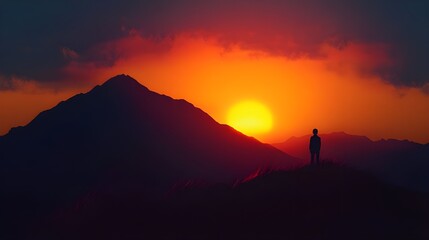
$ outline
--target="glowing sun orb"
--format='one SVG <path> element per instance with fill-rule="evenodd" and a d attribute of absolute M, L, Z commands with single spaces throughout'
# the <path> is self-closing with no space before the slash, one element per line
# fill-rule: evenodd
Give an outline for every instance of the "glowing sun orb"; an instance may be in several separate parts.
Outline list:
<path fill-rule="evenodd" d="M 232 106 L 228 113 L 227 120 L 228 125 L 245 134 L 250 135 L 266 133 L 270 131 L 273 123 L 272 119 L 272 115 L 270 111 L 266 106 L 261 103 L 257 101 L 250 100 L 248 101 L 242 101 Z"/>

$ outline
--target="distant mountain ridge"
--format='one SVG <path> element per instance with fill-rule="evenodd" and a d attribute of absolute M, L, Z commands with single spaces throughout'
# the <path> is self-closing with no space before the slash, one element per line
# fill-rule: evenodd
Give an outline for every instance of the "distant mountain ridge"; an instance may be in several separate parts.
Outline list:
<path fill-rule="evenodd" d="M 420 144 L 406 140 L 397 140 L 393 139 L 373 141 L 366 137 L 347 134 L 343 132 L 337 132 L 328 134 L 319 134 L 322 140 L 321 158 L 327 160 L 348 165 L 360 169 L 367 170 L 381 177 L 389 182 L 399 185 L 425 191 L 429 191 L 429 145 Z M 283 151 L 302 159 L 309 159 L 308 144 L 310 135 L 299 137 L 292 137 L 284 142 L 272 145 Z"/>

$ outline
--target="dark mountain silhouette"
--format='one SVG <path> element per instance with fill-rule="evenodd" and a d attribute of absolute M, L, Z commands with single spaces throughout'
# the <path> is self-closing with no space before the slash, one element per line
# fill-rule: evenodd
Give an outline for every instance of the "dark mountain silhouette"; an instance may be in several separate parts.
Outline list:
<path fill-rule="evenodd" d="M 147 199 L 161 196 L 176 183 L 189 180 L 230 183 L 259 169 L 274 168 L 286 168 L 294 164 L 295 159 L 273 147 L 246 136 L 226 125 L 222 125 L 213 120 L 209 115 L 184 100 L 176 100 L 149 90 L 127 75 L 119 75 L 85 94 L 79 94 L 40 114 L 26 126 L 12 129 L 8 134 L 0 138 L 0 187 L 1 191 L 0 210 L 8 226 L 20 226 L 21 219 L 35 219 L 66 204 L 72 204 L 77 199 L 91 191 L 107 191 L 118 193 L 144 192 Z"/>
<path fill-rule="evenodd" d="M 303 162 L 273 147 L 246 136 L 225 125 L 218 124 L 208 115 L 184 100 L 177 100 L 152 92 L 128 76 L 120 75 L 84 94 L 77 95 L 40 114 L 28 126 L 15 128 L 0 139 L 0 239 L 390 239 L 428 239 L 427 224 L 429 220 L 428 194 L 390 186 L 367 174 L 334 164 L 325 164 L 285 171 L 267 171 L 271 169 L 289 168 Z M 380 153 L 378 163 L 369 155 L 356 165 L 376 169 L 386 162 L 383 153 L 394 149 L 398 151 L 385 163 L 390 166 L 392 157 L 406 156 L 422 145 L 388 140 L 376 148 L 366 148 L 369 153 Z M 322 158 L 333 140 L 322 135 Z M 363 147 L 366 139 L 355 140 Z M 334 146 L 342 149 L 356 144 Z M 411 163 L 422 161 L 415 158 L 409 158 Z M 307 137 L 304 150 L 309 149 Z M 415 156 L 421 157 L 423 153 L 415 152 Z M 359 146 L 355 154 L 363 151 Z"/>
<path fill-rule="evenodd" d="M 294 170 L 269 172 L 235 186 L 225 184 L 204 186 L 191 186 L 178 190 L 162 201 L 152 204 L 145 203 L 144 196 L 94 193 L 81 200 L 77 207 L 68 210 L 34 227 L 33 237 L 37 236 L 41 239 L 259 239 L 327 239 L 331 240 L 338 239 L 428 239 L 429 208 L 427 195 L 389 186 L 368 174 L 338 165 L 326 163 L 318 166 L 308 166 Z"/>
<path fill-rule="evenodd" d="M 389 182 L 399 185 L 423 191 L 429 191 L 429 145 L 420 144 L 406 140 L 397 140 L 393 139 L 385 140 L 373 141 L 366 137 L 346 134 L 346 133 L 339 132 L 328 134 L 320 134 L 322 141 L 321 158 L 340 163 L 343 163 L 356 168 L 367 170 L 376 175 L 381 177 Z M 301 137 L 293 137 L 282 143 L 273 145 L 283 151 L 302 159 L 310 159 L 308 147 L 310 135 Z"/>

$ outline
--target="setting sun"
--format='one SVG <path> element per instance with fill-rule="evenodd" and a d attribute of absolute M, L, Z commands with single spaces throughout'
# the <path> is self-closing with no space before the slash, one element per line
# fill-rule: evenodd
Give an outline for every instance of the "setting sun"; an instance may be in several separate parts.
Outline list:
<path fill-rule="evenodd" d="M 243 101 L 236 104 L 229 110 L 228 117 L 227 121 L 229 125 L 241 132 L 248 135 L 258 134 L 265 133 L 270 131 L 272 127 L 272 116 L 270 110 L 265 106 L 261 103 L 257 101 Z"/>

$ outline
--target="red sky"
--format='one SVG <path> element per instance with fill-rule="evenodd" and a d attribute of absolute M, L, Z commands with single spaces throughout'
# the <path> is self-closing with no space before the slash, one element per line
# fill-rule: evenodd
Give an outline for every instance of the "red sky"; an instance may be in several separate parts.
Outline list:
<path fill-rule="evenodd" d="M 273 127 L 270 132 L 254 136 L 265 142 L 280 142 L 292 136 L 308 134 L 316 127 L 323 133 L 338 131 L 367 136 L 373 139 L 387 138 L 408 139 L 423 143 L 429 142 L 429 71 L 427 67 L 429 34 L 427 30 L 428 19 L 425 4 L 351 1 L 347 4 L 334 0 L 321 3 L 317 1 L 207 1 L 195 2 L 183 0 L 119 4 L 112 1 L 103 6 L 59 1 L 54 4 L 8 3 L 1 7 L 0 77 L 0 134 L 5 134 L 12 127 L 26 124 L 41 111 L 49 108 L 77 93 L 85 92 L 113 76 L 124 73 L 130 75 L 154 91 L 187 100 L 208 113 L 220 123 L 226 123 L 228 112 L 233 105 L 244 100 L 253 100 L 264 104 L 273 114 Z"/>
<path fill-rule="evenodd" d="M 429 119 L 429 96 L 418 89 L 406 87 L 397 88 L 383 81 L 379 77 L 363 74 L 361 70 L 375 64 L 390 64 L 382 46 L 359 44 L 350 44 L 342 50 L 326 45 L 321 51 L 327 56 L 322 58 L 310 58 L 302 57 L 294 59 L 268 54 L 263 51 L 250 50 L 234 45 L 226 48 L 220 44 L 215 37 L 210 38 L 194 34 L 181 34 L 172 39 L 159 42 L 131 34 L 125 38 L 98 46 L 99 49 L 114 48 L 124 57 L 116 62 L 114 66 L 96 67 L 90 63 L 71 62 L 63 69 L 74 75 L 86 77 L 94 84 L 101 83 L 110 77 L 122 73 L 129 74 L 154 91 L 169 95 L 175 98 L 183 98 L 204 110 L 221 123 L 226 123 L 228 110 L 237 102 L 251 99 L 262 103 L 272 111 L 274 124 L 271 132 L 255 136 L 261 140 L 268 142 L 280 142 L 293 135 L 297 136 L 310 133 L 312 128 L 317 127 L 322 132 L 344 131 L 354 134 L 366 135 L 374 139 L 385 138 L 411 139 L 420 142 L 429 142 L 429 128 L 425 127 Z M 49 89 L 28 83 L 22 83 L 17 89 L 0 92 L 1 122 L 1 132 L 6 133 L 10 127 L 25 124 L 39 112 L 50 107 L 76 93 L 90 90 L 89 86 L 77 88 L 62 88 L 54 87 Z"/>

